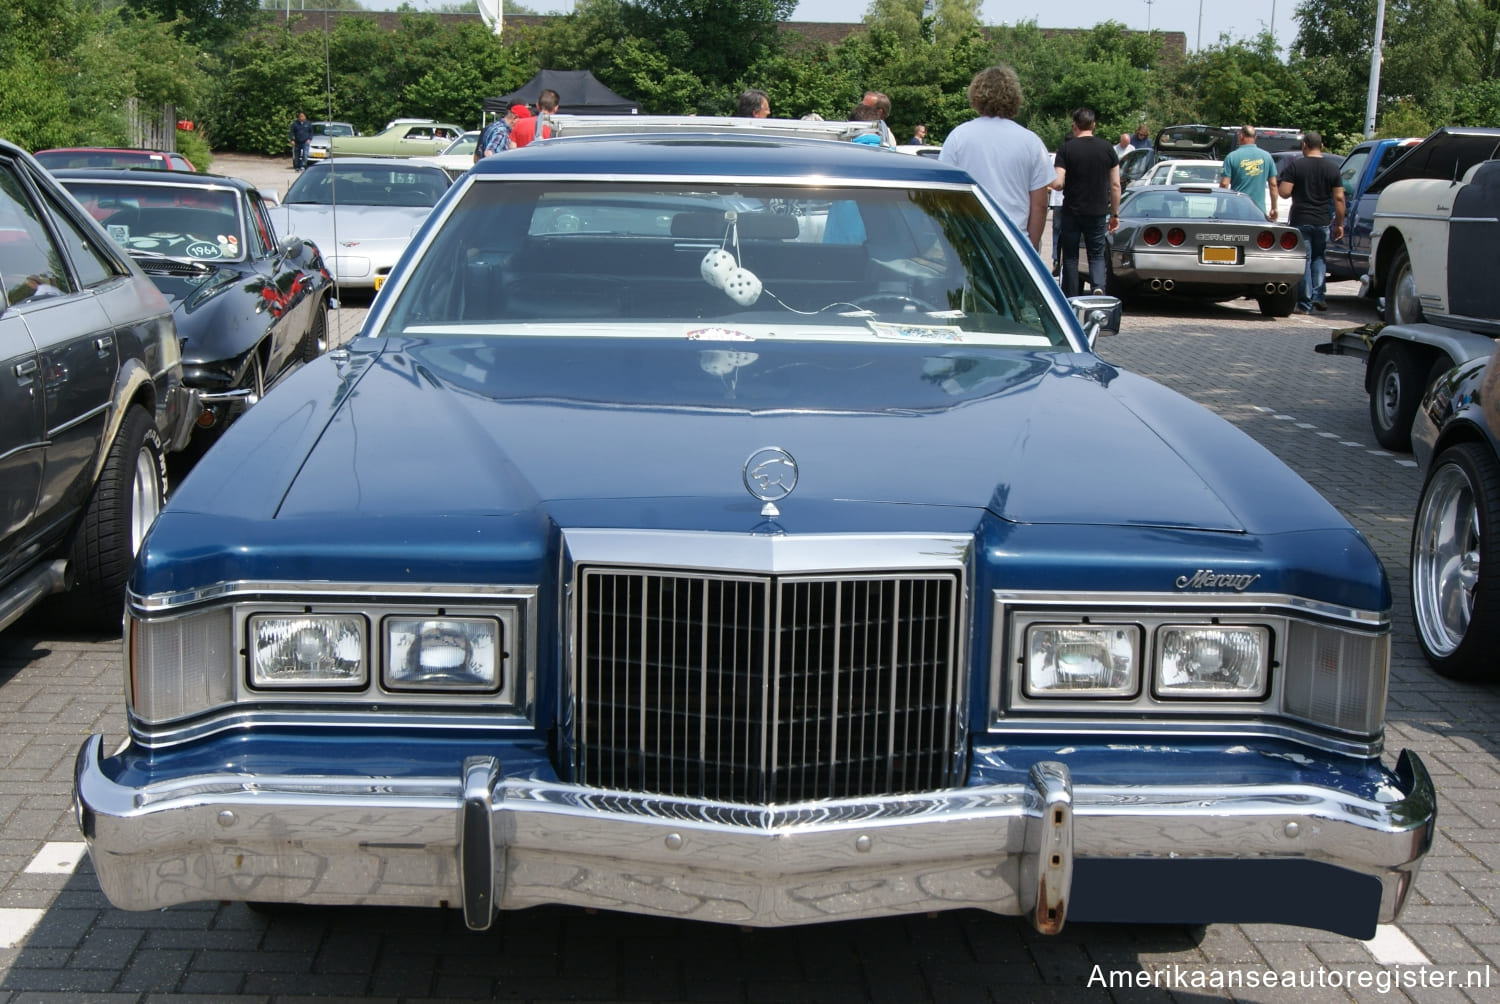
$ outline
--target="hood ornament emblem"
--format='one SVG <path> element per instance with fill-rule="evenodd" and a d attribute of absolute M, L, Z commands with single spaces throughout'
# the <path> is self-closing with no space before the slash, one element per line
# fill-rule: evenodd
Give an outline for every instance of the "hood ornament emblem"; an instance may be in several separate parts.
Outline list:
<path fill-rule="evenodd" d="M 794 458 L 785 450 L 775 447 L 767 447 L 756 451 L 745 461 L 742 477 L 746 490 L 755 498 L 765 503 L 761 511 L 762 517 L 775 518 L 781 513 L 774 503 L 789 496 L 795 488 L 798 480 L 798 466 Z"/>

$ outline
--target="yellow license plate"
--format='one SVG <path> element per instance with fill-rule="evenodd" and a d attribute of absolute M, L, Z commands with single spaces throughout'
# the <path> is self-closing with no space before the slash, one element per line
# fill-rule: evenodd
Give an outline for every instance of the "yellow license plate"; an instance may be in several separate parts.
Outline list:
<path fill-rule="evenodd" d="M 382 287 L 384 282 L 387 277 L 386 275 L 378 275 L 374 277 L 374 289 L 378 291 Z"/>
<path fill-rule="evenodd" d="M 1206 246 L 1200 249 L 1200 261 L 1205 264 L 1238 264 L 1238 252 L 1236 247 Z"/>

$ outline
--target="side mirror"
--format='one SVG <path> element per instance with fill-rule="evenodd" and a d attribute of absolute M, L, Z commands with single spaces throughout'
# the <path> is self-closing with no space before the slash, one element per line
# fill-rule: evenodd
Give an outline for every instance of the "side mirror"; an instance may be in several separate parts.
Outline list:
<path fill-rule="evenodd" d="M 300 237 L 294 236 L 289 236 L 282 241 L 278 250 L 279 256 L 283 258 L 294 258 L 298 256 L 302 253 L 304 246 L 304 242 Z"/>
<path fill-rule="evenodd" d="M 268 206 L 279 206 L 281 201 L 279 191 L 272 189 L 258 189 L 259 193 L 264 203 Z"/>
<path fill-rule="evenodd" d="M 1122 304 L 1118 298 L 1104 295 L 1084 295 L 1069 298 L 1068 302 L 1079 322 L 1083 326 L 1088 344 L 1091 348 L 1101 332 L 1119 333 L 1122 316 Z"/>

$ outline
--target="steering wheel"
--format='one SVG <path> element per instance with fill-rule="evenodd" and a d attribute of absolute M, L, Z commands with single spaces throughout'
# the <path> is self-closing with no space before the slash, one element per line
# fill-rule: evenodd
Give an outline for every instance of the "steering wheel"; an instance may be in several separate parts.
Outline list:
<path fill-rule="evenodd" d="M 850 300 L 854 306 L 880 313 L 893 312 L 903 312 L 909 307 L 918 312 L 926 313 L 935 312 L 940 308 L 920 298 L 905 294 L 892 292 L 879 292 Z"/>

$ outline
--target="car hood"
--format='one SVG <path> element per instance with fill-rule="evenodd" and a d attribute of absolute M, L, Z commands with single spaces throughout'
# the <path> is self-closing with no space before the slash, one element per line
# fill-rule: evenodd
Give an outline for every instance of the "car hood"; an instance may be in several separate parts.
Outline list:
<path fill-rule="evenodd" d="M 1500 128 L 1441 128 L 1410 149 L 1367 187 L 1367 193 L 1378 193 L 1397 181 L 1423 179 L 1456 182 L 1475 164 L 1500 156 Z"/>
<path fill-rule="evenodd" d="M 163 274 L 161 267 L 148 261 L 142 263 L 152 281 L 166 297 L 172 308 L 174 321 L 182 346 L 183 363 L 189 366 L 237 358 L 260 339 L 281 303 L 274 286 L 252 269 L 226 266 L 213 267 L 204 274 Z"/>
<path fill-rule="evenodd" d="M 779 509 L 832 512 L 850 504 L 967 507 L 1017 522 L 1180 528 L 1238 533 L 1349 527 L 1316 493 L 1250 438 L 1175 393 L 1085 354 L 891 344 L 503 337 L 474 340 L 357 340 L 349 352 L 315 362 L 240 420 L 179 490 L 173 509 L 254 518 L 480 516 L 542 511 L 566 525 L 578 511 L 604 523 L 611 505 L 648 509 L 659 523 L 754 525 L 763 505 L 747 489 L 746 462 L 760 449 L 779 447 L 795 457 L 800 478 Z"/>
<path fill-rule="evenodd" d="M 398 239 L 407 241 L 431 212 L 431 207 L 382 207 L 347 204 L 341 206 L 284 204 L 271 210 L 274 225 L 282 236 L 296 236 L 313 241 L 326 256 L 334 253 L 334 247 L 349 247 L 351 242 Z"/>

